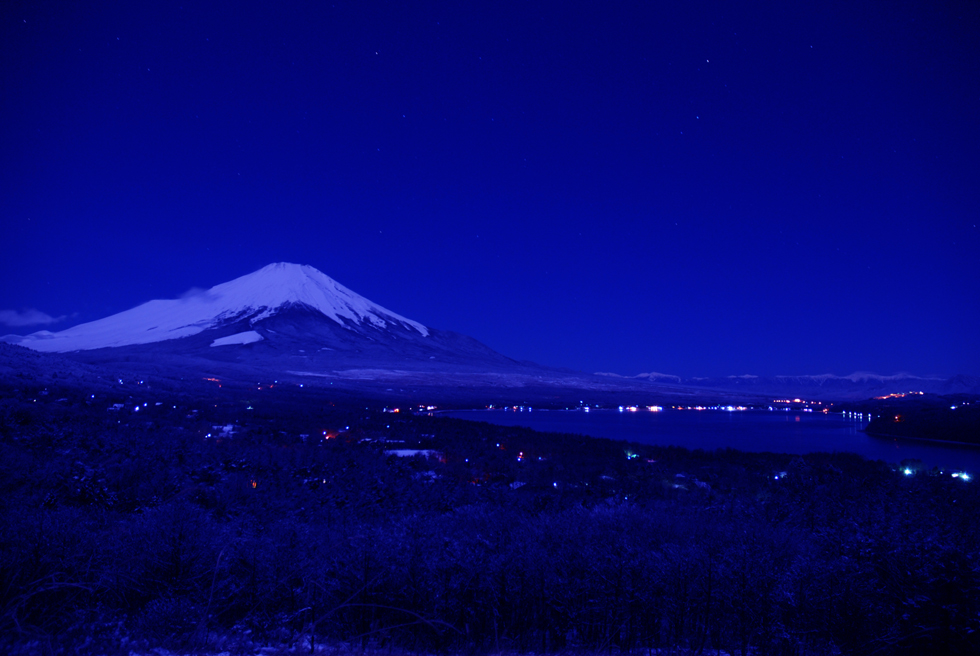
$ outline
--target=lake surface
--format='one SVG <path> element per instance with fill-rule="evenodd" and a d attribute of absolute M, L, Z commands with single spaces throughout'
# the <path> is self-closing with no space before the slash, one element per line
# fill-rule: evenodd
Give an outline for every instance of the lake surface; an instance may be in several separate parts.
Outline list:
<path fill-rule="evenodd" d="M 869 459 L 896 463 L 908 459 L 921 460 L 925 465 L 980 474 L 980 447 L 913 440 L 870 437 L 861 431 L 868 423 L 859 419 L 816 413 L 756 410 L 728 412 L 717 410 L 666 410 L 660 412 L 641 411 L 594 410 L 590 412 L 559 410 L 510 411 L 496 410 L 447 411 L 447 416 L 508 426 L 521 426 L 544 432 L 574 433 L 663 446 L 680 446 L 691 449 L 712 450 L 730 448 L 746 451 L 803 454 L 817 452 L 854 452 Z"/>

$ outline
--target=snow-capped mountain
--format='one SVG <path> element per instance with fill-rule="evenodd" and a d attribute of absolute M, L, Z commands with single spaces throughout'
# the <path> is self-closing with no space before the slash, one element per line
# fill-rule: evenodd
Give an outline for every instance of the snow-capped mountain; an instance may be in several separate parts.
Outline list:
<path fill-rule="evenodd" d="M 421 336 L 429 336 L 428 328 L 388 310 L 355 293 L 313 267 L 277 262 L 252 273 L 180 299 L 150 301 L 132 309 L 58 332 L 41 331 L 23 337 L 9 336 L 3 340 L 43 352 L 66 352 L 153 343 L 183 338 L 232 325 L 252 327 L 290 308 L 304 308 L 351 330 L 366 326 L 381 329 L 393 327 L 417 331 Z M 253 330 L 244 331 L 216 338 L 214 346 L 251 343 L 263 339 L 262 334 Z"/>
<path fill-rule="evenodd" d="M 160 376 L 174 380 L 213 378 L 232 381 L 283 379 L 335 386 L 373 386 L 386 390 L 394 384 L 441 385 L 519 386 L 556 373 L 552 370 L 505 357 L 475 339 L 449 331 L 431 328 L 391 311 L 359 295 L 311 266 L 277 263 L 213 288 L 176 299 L 151 301 L 124 312 L 57 332 L 42 331 L 25 336 L 7 336 L 1 340 L 41 352 L 62 354 L 72 361 L 145 377 Z"/>

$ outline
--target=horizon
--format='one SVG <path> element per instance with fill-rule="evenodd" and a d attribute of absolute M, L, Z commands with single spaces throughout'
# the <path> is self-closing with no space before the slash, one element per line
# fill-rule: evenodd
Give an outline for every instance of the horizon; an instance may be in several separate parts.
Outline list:
<path fill-rule="evenodd" d="M 980 4 L 914 1 L 897 8 L 868 1 L 807 7 L 699 6 L 628 7 L 519 5 L 393 7 L 368 3 L 277 7 L 247 1 L 235 7 L 7 5 L 1 7 L 0 137 L 6 155 L 0 163 L 0 334 L 53 332 L 232 280 L 273 262 L 304 262 L 386 309 L 428 326 L 468 335 L 510 358 L 593 373 L 667 372 L 682 378 L 912 372 L 917 376 L 979 375 L 980 203 L 980 97 Z"/>
<path fill-rule="evenodd" d="M 962 375 L 972 375 L 965 372 L 958 372 L 950 375 L 932 374 L 922 374 L 905 371 L 886 373 L 867 371 L 856 371 L 846 374 L 832 372 L 801 374 L 773 374 L 766 376 L 748 373 L 717 376 L 681 376 L 669 373 L 651 371 L 628 374 L 604 371 L 584 372 L 585 373 L 628 379 L 633 378 L 650 378 L 659 377 L 693 381 L 715 378 L 739 378 L 748 379 L 772 377 L 777 378 L 824 378 L 849 379 L 854 381 L 871 378 L 890 379 L 916 378 L 926 380 L 947 379 Z M 231 281 L 226 281 L 208 289 L 194 288 L 172 299 L 151 299 L 126 310 L 119 314 L 125 313 L 150 303 L 175 301 L 180 302 L 204 296 L 215 287 L 248 277 L 265 270 L 283 266 L 311 268 L 316 272 L 326 276 L 322 271 L 308 265 L 284 262 L 269 263 L 260 269 L 243 275 Z M 71 325 L 56 331 L 43 330 L 26 333 L 10 333 L 0 336 L 0 343 L 10 337 L 57 333 L 100 321 L 104 319 L 110 319 L 116 315 L 96 319 L 90 322 L 83 322 Z M 410 317 L 404 317 L 394 314 L 395 318 L 415 323 Z M 32 347 L 10 342 L 28 348 Z M 340 283 L 327 276 L 331 281 Z M 356 290 L 348 290 L 357 294 Z M 365 299 L 372 303 L 371 299 Z"/>

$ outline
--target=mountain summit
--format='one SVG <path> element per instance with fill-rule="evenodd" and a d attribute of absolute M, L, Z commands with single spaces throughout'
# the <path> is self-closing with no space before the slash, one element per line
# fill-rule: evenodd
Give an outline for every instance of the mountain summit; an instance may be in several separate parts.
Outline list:
<path fill-rule="evenodd" d="M 310 313 L 324 317 L 350 330 L 368 327 L 384 330 L 393 327 L 415 331 L 424 338 L 430 334 L 428 328 L 388 310 L 355 293 L 313 267 L 288 263 L 275 263 L 226 283 L 175 300 L 154 300 L 115 315 L 57 332 L 41 331 L 23 337 L 9 336 L 3 340 L 43 352 L 66 352 L 154 343 L 188 337 L 229 326 L 252 327 L 287 310 L 301 308 Z M 245 330 L 217 338 L 212 346 L 259 342 L 264 336 L 253 330 Z"/>
<path fill-rule="evenodd" d="M 231 281 L 172 300 L 154 300 L 117 314 L 58 332 L 41 331 L 25 336 L 7 336 L 0 340 L 41 352 L 62 353 L 70 360 L 127 375 L 166 377 L 173 380 L 216 379 L 227 381 L 289 380 L 362 390 L 388 391 L 394 384 L 453 389 L 460 384 L 473 386 L 520 385 L 560 374 L 546 368 L 505 357 L 475 339 L 449 331 L 430 328 L 391 311 L 359 295 L 311 266 L 277 263 Z"/>

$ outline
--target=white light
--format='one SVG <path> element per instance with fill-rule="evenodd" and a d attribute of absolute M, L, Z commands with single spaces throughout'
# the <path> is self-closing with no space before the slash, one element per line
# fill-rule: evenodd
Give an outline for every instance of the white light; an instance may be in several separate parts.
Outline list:
<path fill-rule="evenodd" d="M 903 473 L 908 476 L 913 474 L 911 473 L 913 473 L 911 469 L 907 468 L 905 468 Z"/>

